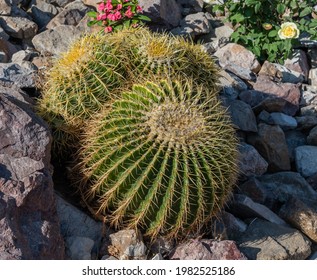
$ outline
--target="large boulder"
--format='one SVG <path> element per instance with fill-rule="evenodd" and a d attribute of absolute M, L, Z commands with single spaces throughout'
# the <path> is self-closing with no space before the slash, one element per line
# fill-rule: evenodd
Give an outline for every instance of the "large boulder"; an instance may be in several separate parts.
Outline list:
<path fill-rule="evenodd" d="M 52 177 L 51 178 L 50 153 L 51 137 L 47 126 L 41 119 L 37 117 L 31 109 L 26 96 L 12 88 L 0 86 L 0 259 L 64 259 L 64 243 L 59 231 L 59 224 L 56 211 Z"/>

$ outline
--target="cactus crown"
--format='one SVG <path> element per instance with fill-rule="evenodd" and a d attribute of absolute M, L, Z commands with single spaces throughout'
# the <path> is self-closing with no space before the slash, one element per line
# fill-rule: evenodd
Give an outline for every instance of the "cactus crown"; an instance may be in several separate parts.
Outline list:
<path fill-rule="evenodd" d="M 145 230 L 145 234 L 153 238 L 159 233 L 169 237 L 180 237 L 199 230 L 222 206 L 231 190 L 236 174 L 236 138 L 229 118 L 215 95 L 189 82 L 165 81 L 158 83 L 149 82 L 139 85 L 134 85 L 131 91 L 123 93 L 120 99 L 113 102 L 110 111 L 105 111 L 95 123 L 95 128 L 87 132 L 84 148 L 81 152 L 81 164 L 75 168 L 76 175 L 79 169 L 84 178 L 81 184 L 87 204 L 93 205 L 98 213 L 109 214 L 111 222 L 117 226 L 140 227 Z"/>

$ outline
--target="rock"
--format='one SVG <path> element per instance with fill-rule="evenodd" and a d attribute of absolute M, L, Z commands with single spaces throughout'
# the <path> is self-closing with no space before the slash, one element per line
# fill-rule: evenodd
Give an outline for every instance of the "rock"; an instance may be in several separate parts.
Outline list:
<path fill-rule="evenodd" d="M 34 51 L 30 50 L 22 50 L 13 54 L 11 60 L 14 63 L 20 64 L 20 65 L 25 61 L 31 61 L 34 57 L 38 56 L 38 53 Z"/>
<path fill-rule="evenodd" d="M 10 16 L 11 12 L 11 8 L 12 8 L 10 3 L 8 3 L 10 2 L 6 0 L 2 0 L 0 3 L 0 16 Z"/>
<path fill-rule="evenodd" d="M 243 219 L 251 218 L 255 218 L 255 217 L 264 219 L 273 223 L 281 225 L 287 225 L 284 220 L 280 218 L 273 212 L 268 208 L 265 206 L 255 202 L 251 199 L 245 195 L 239 194 L 235 194 L 233 200 L 230 204 L 230 212 L 239 217 Z"/>
<path fill-rule="evenodd" d="M 88 11 L 90 9 L 81 2 L 79 2 L 75 1 L 70 3 L 56 16 L 46 25 L 47 29 L 52 29 L 57 26 L 64 25 L 70 26 L 70 25 L 74 26 L 78 25 Z"/>
<path fill-rule="evenodd" d="M 139 4 L 143 10 L 144 14 L 145 15 L 149 17 L 150 17 L 153 22 L 160 22 L 161 20 L 160 10 L 161 0 L 139 0 Z"/>
<path fill-rule="evenodd" d="M 103 260 L 118 260 L 118 259 L 112 256 L 106 255 L 105 255 L 100 259 Z"/>
<path fill-rule="evenodd" d="M 47 30 L 37 35 L 31 40 L 34 45 L 35 49 L 41 52 L 48 52 L 56 56 L 62 53 L 67 51 L 71 43 L 79 37 L 81 33 L 76 27 L 72 26 L 60 25 L 53 29 Z"/>
<path fill-rule="evenodd" d="M 52 19 L 55 16 L 59 13 L 59 9 L 55 6 L 46 2 L 43 0 L 32 0 L 31 5 L 31 15 L 34 21 L 38 26 L 41 29 L 47 25 Z"/>
<path fill-rule="evenodd" d="M 317 104 L 312 104 L 307 106 L 301 107 L 300 111 L 300 115 L 303 116 L 316 116 L 317 110 Z"/>
<path fill-rule="evenodd" d="M 316 205 L 317 199 L 317 194 L 307 182 L 299 173 L 293 172 L 279 172 L 277 173 L 264 175 L 257 177 L 258 182 L 261 184 L 261 188 L 265 189 L 267 195 L 265 199 L 264 204 L 269 208 L 274 210 L 279 204 L 284 203 L 292 196 L 296 197 L 304 202 L 308 205 Z"/>
<path fill-rule="evenodd" d="M 258 126 L 258 133 L 247 136 L 247 142 L 255 147 L 261 155 L 268 163 L 268 171 L 274 172 L 284 170 L 290 170 L 290 161 L 287 144 L 283 130 L 279 126 L 275 125 L 268 125 L 261 122 Z"/>
<path fill-rule="evenodd" d="M 211 28 L 211 31 L 207 34 L 200 36 L 201 41 L 203 42 L 207 42 L 203 45 L 207 46 L 208 45 L 211 49 L 210 53 L 214 53 L 215 52 L 226 44 L 230 42 L 230 37 L 234 30 L 230 27 L 226 25 L 222 25 L 214 28 Z"/>
<path fill-rule="evenodd" d="M 230 213 L 228 212 L 222 211 L 221 215 L 220 213 L 219 221 L 222 223 L 225 230 L 226 237 L 231 240 L 236 240 L 247 228 L 247 224 L 246 224 L 241 220 L 236 217 Z"/>
<path fill-rule="evenodd" d="M 304 177 L 308 177 L 316 173 L 317 171 L 317 146 L 312 146 L 306 145 L 304 146 L 300 146 L 295 149 L 295 160 L 297 171 Z"/>
<path fill-rule="evenodd" d="M 254 201 L 261 204 L 265 204 L 265 201 L 268 199 L 269 195 L 267 189 L 263 187 L 261 183 L 254 177 L 251 177 L 251 178 L 242 184 L 239 185 L 237 191 L 240 195 L 241 194 L 245 195 L 249 197 Z"/>
<path fill-rule="evenodd" d="M 298 129 L 303 130 L 309 130 L 316 126 L 317 124 L 317 117 L 315 116 L 302 116 L 298 117 L 295 117 L 298 125 Z"/>
<path fill-rule="evenodd" d="M 91 260 L 91 251 L 94 245 L 94 241 L 92 239 L 85 237 L 71 236 L 66 239 L 66 252 L 70 259 L 73 260 Z"/>
<path fill-rule="evenodd" d="M 109 235 L 110 240 L 111 242 L 111 246 L 115 247 L 115 248 L 120 259 L 125 259 L 126 257 L 136 259 L 146 259 L 146 253 L 147 249 L 143 242 L 141 233 L 131 229 L 132 230 L 122 230 L 115 233 Z"/>
<path fill-rule="evenodd" d="M 311 253 L 310 247 L 311 243 L 308 239 L 298 231 L 294 229 L 258 219 L 255 219 L 249 226 L 245 233 L 240 238 L 238 242 L 240 250 L 250 259 L 257 260 L 305 260 Z"/>
<path fill-rule="evenodd" d="M 203 9 L 204 1 L 202 0 L 176 0 L 177 3 L 179 3 L 182 9 L 182 14 L 185 16 L 189 14 L 198 13 L 196 12 L 201 12 Z"/>
<path fill-rule="evenodd" d="M 256 81 L 256 75 L 251 71 L 249 69 L 243 68 L 235 64 L 229 64 L 225 66 L 225 68 L 226 70 L 231 72 L 240 78 L 247 81 L 252 81 L 252 82 Z"/>
<path fill-rule="evenodd" d="M 304 135 L 301 131 L 295 130 L 285 131 L 285 136 L 288 148 L 290 158 L 291 162 L 294 162 L 295 160 L 295 149 L 300 146 L 306 145 L 307 143 L 305 133 Z"/>
<path fill-rule="evenodd" d="M 309 258 L 309 260 L 317 260 L 317 252 L 314 252 Z"/>
<path fill-rule="evenodd" d="M 174 28 L 176 29 L 171 30 L 171 33 L 175 35 L 183 35 L 188 36 L 188 35 L 193 38 L 198 35 L 205 34 L 210 32 L 211 28 L 209 21 L 203 12 L 198 12 L 200 13 L 190 14 L 185 17 L 185 18 L 180 21 L 180 27 Z"/>
<path fill-rule="evenodd" d="M 181 11 L 180 7 L 175 0 L 161 0 L 160 5 L 160 17 L 168 24 L 174 27 L 178 26 L 182 18 Z"/>
<path fill-rule="evenodd" d="M 68 4 L 72 2 L 80 2 L 80 0 L 74 0 L 76 1 L 72 0 L 44 0 L 50 4 L 52 4 L 56 6 L 63 7 L 64 7 Z M 99 0 L 97 1 L 100 2 Z"/>
<path fill-rule="evenodd" d="M 236 245 L 234 241 L 225 240 L 223 241 L 219 241 L 204 239 L 200 240 L 193 240 L 193 239 L 179 245 L 172 251 L 170 255 L 170 259 L 175 260 L 246 260 L 245 256 L 240 252 Z"/>
<path fill-rule="evenodd" d="M 160 253 L 159 254 L 165 255 L 169 253 L 175 246 L 174 241 L 172 240 L 167 239 L 163 237 L 159 236 L 159 237 L 155 239 L 151 245 L 150 249 L 152 253 L 156 254 Z"/>
<path fill-rule="evenodd" d="M 0 40 L 8 41 L 10 37 L 3 29 L 3 27 L 2 29 L 0 25 Z"/>
<path fill-rule="evenodd" d="M 299 85 L 295 85 L 290 83 L 280 83 L 278 84 L 272 81 L 265 76 L 261 74 L 258 78 L 256 82 L 253 86 L 254 90 L 259 91 L 266 94 L 266 97 L 272 97 L 284 99 L 287 103 L 283 111 L 283 113 L 293 116 L 299 108 L 299 104 L 301 93 L 300 95 Z M 266 111 L 272 112 L 270 109 Z"/>
<path fill-rule="evenodd" d="M 317 173 L 307 178 L 306 179 L 306 180 L 312 188 L 316 191 L 317 191 Z"/>
<path fill-rule="evenodd" d="M 226 98 L 231 99 L 236 99 L 238 96 L 240 91 L 243 91 L 248 89 L 247 85 L 239 78 L 235 75 L 231 73 L 229 73 L 223 70 L 221 70 L 219 76 L 220 76 L 219 80 L 222 93 Z"/>
<path fill-rule="evenodd" d="M 257 125 L 255 116 L 252 110 L 251 106 L 240 100 L 230 100 L 227 105 L 229 106 L 229 110 L 232 121 L 240 130 L 248 132 L 257 132 Z"/>
<path fill-rule="evenodd" d="M 35 87 L 36 75 L 35 68 L 31 69 L 18 65 L 20 64 L 12 63 L 0 63 L 0 80 L 3 80 L 11 82 L 17 86 L 21 88 L 33 88 Z"/>
<path fill-rule="evenodd" d="M 240 67 L 244 68 L 256 73 L 260 70 L 261 66 L 255 57 L 254 54 L 242 46 L 235 43 L 229 43 L 223 47 L 218 50 L 217 51 L 214 55 L 219 59 L 220 66 L 222 67 L 226 67 L 227 65 L 231 65 L 235 64 Z"/>
<path fill-rule="evenodd" d="M 309 70 L 308 80 L 309 84 L 313 86 L 317 86 L 317 69 L 315 68 L 313 68 Z"/>
<path fill-rule="evenodd" d="M 317 215 L 316 208 L 314 209 L 308 206 L 300 200 L 292 196 L 282 207 L 279 213 L 279 215 L 289 223 L 299 230 L 305 234 L 312 240 L 317 243 L 317 225 L 316 223 L 317 219 Z"/>
<path fill-rule="evenodd" d="M 276 63 L 271 63 L 267 61 L 265 61 L 261 68 L 260 72 L 257 74 L 267 76 L 271 80 L 276 82 L 289 83 L 295 83 L 293 84 L 301 83 L 305 80 L 305 76 L 302 74 L 298 72 L 291 70 L 284 66 Z"/>
<path fill-rule="evenodd" d="M 35 36 L 38 30 L 38 27 L 35 22 L 23 17 L 3 16 L 4 17 L 0 17 L 0 24 L 1 26 L 7 34 L 15 38 L 22 39 L 30 39 Z"/>
<path fill-rule="evenodd" d="M 290 59 L 286 59 L 284 63 L 284 67 L 285 66 L 289 69 L 297 72 L 301 74 L 305 77 L 305 79 L 306 81 L 308 77 L 309 67 L 310 69 L 306 53 L 303 50 L 299 49 L 294 49 L 292 56 Z"/>
<path fill-rule="evenodd" d="M 295 129 L 297 126 L 297 122 L 295 118 L 287 115 L 283 113 L 278 112 L 274 112 L 267 115 L 269 116 L 264 121 L 268 124 L 275 125 L 279 125 L 284 131 L 289 130 Z M 265 119 L 261 119 L 260 114 L 259 117 L 262 121 L 263 120 Z"/>
<path fill-rule="evenodd" d="M 310 146 L 311 145 L 317 146 L 317 126 L 315 126 L 310 132 L 307 138 L 307 142 Z"/>
<path fill-rule="evenodd" d="M 302 87 L 302 91 L 300 103 L 301 106 L 305 106 L 315 104 L 317 104 L 317 87 L 308 85 L 303 85 Z"/>
<path fill-rule="evenodd" d="M 268 164 L 264 159 L 257 151 L 254 147 L 246 143 L 242 142 L 239 146 L 239 170 L 240 174 L 243 178 L 251 176 L 258 176 L 263 174 L 267 171 L 268 165 Z"/>
<path fill-rule="evenodd" d="M 57 208 L 57 212 L 60 222 L 61 232 L 65 239 L 69 237 L 81 237 L 88 238 L 94 241 L 94 250 L 96 250 L 101 242 L 103 232 L 102 227 L 102 222 L 97 222 L 91 218 L 86 214 L 66 201 L 62 198 L 56 194 Z"/>
<path fill-rule="evenodd" d="M 164 259 L 162 255 L 159 253 L 157 254 L 151 258 L 153 259 L 151 260 L 163 260 Z"/>
<path fill-rule="evenodd" d="M 64 243 L 59 231 L 59 223 L 56 213 L 53 183 L 50 171 L 50 153 L 51 137 L 47 126 L 30 108 L 29 99 L 14 89 L 0 86 L 0 198 L 0 259 L 64 259 Z"/>

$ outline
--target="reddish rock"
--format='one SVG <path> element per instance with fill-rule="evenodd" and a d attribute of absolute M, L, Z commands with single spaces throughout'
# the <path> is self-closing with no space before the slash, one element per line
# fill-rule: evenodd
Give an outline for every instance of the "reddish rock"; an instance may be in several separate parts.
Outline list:
<path fill-rule="evenodd" d="M 261 69 L 261 65 L 260 64 L 257 60 L 255 56 L 252 52 L 248 50 L 244 47 L 238 44 L 234 43 L 229 43 L 223 47 L 218 50 L 217 51 L 214 55 L 219 59 L 220 64 L 222 67 L 226 67 L 228 65 L 236 64 L 237 66 L 251 70 L 253 72 L 257 73 Z"/>
<path fill-rule="evenodd" d="M 299 84 L 296 85 L 291 83 L 277 83 L 273 81 L 266 76 L 262 75 L 258 77 L 256 82 L 253 86 L 254 90 L 259 91 L 265 94 L 267 98 L 277 98 L 282 99 L 286 101 L 285 107 L 284 107 L 282 112 L 291 116 L 295 115 L 299 108 L 300 96 L 301 96 L 299 86 Z M 272 110 L 268 110 L 266 108 L 264 109 L 272 113 Z"/>
<path fill-rule="evenodd" d="M 190 240 L 184 243 L 179 245 L 172 251 L 170 255 L 170 259 L 179 260 L 246 260 L 245 256 L 240 252 L 236 245 L 234 241 L 225 240 L 223 241 L 219 241 L 204 239 L 200 240 Z"/>
<path fill-rule="evenodd" d="M 53 183 L 50 171 L 50 153 L 51 137 L 48 128 L 45 123 L 32 112 L 26 99 L 18 92 L 0 86 L 0 207 L 0 259 L 64 259 L 64 244 L 60 232 L 58 219 L 56 211 Z"/>
<path fill-rule="evenodd" d="M 309 70 L 310 69 L 306 53 L 305 52 L 305 51 L 298 49 L 296 49 L 293 54 L 291 58 L 292 59 L 287 59 L 284 64 L 286 67 L 294 71 L 301 73 L 307 80 L 308 76 Z"/>
<path fill-rule="evenodd" d="M 268 169 L 269 171 L 273 172 L 285 170 L 290 170 L 290 159 L 288 151 L 288 148 L 283 130 L 279 126 L 275 125 L 268 125 L 261 122 L 258 126 L 258 133 L 256 134 L 249 135 L 247 139 L 250 144 L 254 146 L 261 155 L 269 164 Z"/>

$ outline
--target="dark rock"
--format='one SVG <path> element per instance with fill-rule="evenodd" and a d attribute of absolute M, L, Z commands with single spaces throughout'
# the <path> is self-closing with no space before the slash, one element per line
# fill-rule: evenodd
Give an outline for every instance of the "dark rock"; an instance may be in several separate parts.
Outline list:
<path fill-rule="evenodd" d="M 309 69 L 310 68 L 309 65 L 306 53 L 303 50 L 299 49 L 295 49 L 293 52 L 292 57 L 289 59 L 285 60 L 284 65 L 285 66 L 290 69 L 297 72 L 302 74 L 305 78 L 305 80 L 307 80 Z"/>
<path fill-rule="evenodd" d="M 239 147 L 239 170 L 240 176 L 244 177 L 243 178 L 251 176 L 258 176 L 264 174 L 267 170 L 268 164 L 264 159 L 257 151 L 254 147 L 243 142 Z"/>
<path fill-rule="evenodd" d="M 34 21 L 38 25 L 40 29 L 44 27 L 50 22 L 53 17 L 57 15 L 59 11 L 56 6 L 53 5 L 48 3 L 43 0 L 32 0 L 31 5 L 31 14 Z"/>
<path fill-rule="evenodd" d="M 295 149 L 295 161 L 297 170 L 303 177 L 307 177 L 311 176 L 317 172 L 317 146 L 310 146 L 306 145 L 304 146 L 300 146 L 296 148 Z"/>
<path fill-rule="evenodd" d="M 288 148 L 290 159 L 292 163 L 295 159 L 295 149 L 300 146 L 306 145 L 307 143 L 305 133 L 304 135 L 301 131 L 295 130 L 285 131 L 285 136 Z"/>
<path fill-rule="evenodd" d="M 175 0 L 161 0 L 160 7 L 160 17 L 168 24 L 169 24 L 174 27 L 178 26 L 182 17 L 180 7 Z"/>
<path fill-rule="evenodd" d="M 234 241 L 224 240 L 226 241 L 219 241 L 204 239 L 200 240 L 190 240 L 185 243 L 179 245 L 172 251 L 170 255 L 170 259 L 179 260 L 246 260 L 245 256 L 240 252 L 236 245 Z"/>
<path fill-rule="evenodd" d="M 35 22 L 32 21 L 24 17 L 14 17 L 2 16 L 4 17 L 0 17 L 0 24 L 6 33 L 15 38 L 22 39 L 29 39 L 33 38 L 36 34 L 38 30 L 38 27 Z"/>
<path fill-rule="evenodd" d="M 285 136 L 283 131 L 280 127 L 276 125 L 272 126 L 262 123 L 258 124 L 258 133 L 247 136 L 247 141 L 256 148 L 263 158 L 269 163 L 268 170 L 273 172 L 276 171 L 286 170 L 290 170 L 290 161 L 288 152 L 288 148 L 286 143 Z"/>
<path fill-rule="evenodd" d="M 316 126 L 317 126 L 317 116 L 302 116 L 298 117 L 295 117 L 297 121 L 298 125 L 298 129 L 303 130 L 309 130 Z"/>
<path fill-rule="evenodd" d="M 317 213 L 316 208 L 314 209 L 308 206 L 300 200 L 292 196 L 282 207 L 279 213 L 280 216 L 296 228 L 307 235 L 310 239 L 317 243 Z"/>
<path fill-rule="evenodd" d="M 50 169 L 50 149 L 51 139 L 48 128 L 45 123 L 32 112 L 26 99 L 21 95 L 17 98 L 18 92 L 11 96 L 13 90 L 9 88 L 8 93 L 0 94 L 0 206 L 0 241 L 0 259 L 64 259 L 64 243 L 59 231 L 59 225 L 56 212 L 53 185 Z M 1 87 L 1 91 L 5 93 L 5 88 Z"/>
<path fill-rule="evenodd" d="M 196 12 L 201 12 L 203 9 L 204 1 L 202 0 L 176 0 L 177 3 L 179 3 L 182 9 L 182 14 L 185 16 L 189 14 L 198 13 Z"/>
<path fill-rule="evenodd" d="M 268 200 L 269 195 L 267 189 L 263 187 L 261 183 L 254 177 L 251 177 L 251 178 L 242 184 L 238 186 L 238 193 L 241 194 L 245 195 L 249 197 L 254 201 L 258 203 L 263 204 Z"/>
<path fill-rule="evenodd" d="M 233 122 L 240 130 L 248 132 L 257 132 L 257 125 L 255 116 L 252 110 L 251 106 L 240 100 L 230 100 L 227 105 L 229 105 L 229 111 Z"/>
<path fill-rule="evenodd" d="M 305 260 L 311 253 L 311 247 L 310 249 L 311 242 L 303 235 L 298 231 L 289 227 L 287 227 L 258 219 L 255 219 L 249 226 L 245 233 L 240 238 L 238 242 L 240 250 L 250 259 L 257 260 Z"/>
<path fill-rule="evenodd" d="M 306 179 L 307 181 L 316 192 L 317 190 L 317 173 L 307 178 Z"/>
<path fill-rule="evenodd" d="M 222 93 L 226 98 L 231 99 L 236 99 L 238 96 L 240 91 L 243 91 L 248 89 L 247 85 L 238 77 L 232 73 L 228 73 L 228 72 L 222 70 L 221 72 L 220 70 L 220 75 L 219 80 Z"/>
<path fill-rule="evenodd" d="M 236 216 L 243 219 L 254 218 L 261 218 L 276 224 L 282 225 L 286 225 L 286 223 L 273 212 L 265 206 L 261 204 L 255 202 L 251 199 L 245 195 L 238 194 L 234 194 L 234 198 L 230 204 L 229 208 L 231 213 L 232 213 Z"/>

